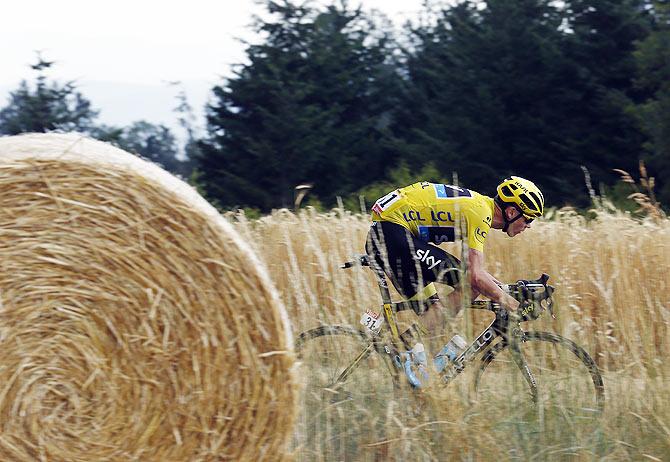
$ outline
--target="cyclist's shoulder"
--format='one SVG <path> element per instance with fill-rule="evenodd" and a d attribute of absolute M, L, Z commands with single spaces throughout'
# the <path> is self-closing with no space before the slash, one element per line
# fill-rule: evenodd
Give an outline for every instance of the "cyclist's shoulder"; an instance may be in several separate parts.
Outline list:
<path fill-rule="evenodd" d="M 473 208 L 481 209 L 484 212 L 489 212 L 493 210 L 495 202 L 493 198 L 475 191 L 470 190 L 471 194 L 470 203 Z"/>
<path fill-rule="evenodd" d="M 435 207 L 451 209 L 457 208 L 463 211 L 476 210 L 484 214 L 493 210 L 493 206 L 494 202 L 493 198 L 487 196 L 470 189 L 461 186 L 425 181 L 421 181 L 396 189 L 397 198 L 398 202 L 413 204 L 411 203 L 430 204 Z"/>
<path fill-rule="evenodd" d="M 427 191 L 430 192 L 433 183 L 426 181 L 419 181 L 408 185 L 399 187 L 398 190 L 402 193 L 407 194 L 418 193 L 422 193 Z"/>
<path fill-rule="evenodd" d="M 490 227 L 491 225 L 495 207 L 494 199 L 488 196 L 473 191 L 472 199 L 468 202 L 467 207 L 464 207 L 464 213 L 474 219 L 472 225 L 479 224 L 480 220 Z"/>
<path fill-rule="evenodd" d="M 460 186 L 447 184 L 423 182 L 416 184 L 420 184 L 424 191 L 428 190 L 438 204 L 458 204 L 462 207 L 476 207 L 493 208 L 493 199 L 474 190 Z"/>

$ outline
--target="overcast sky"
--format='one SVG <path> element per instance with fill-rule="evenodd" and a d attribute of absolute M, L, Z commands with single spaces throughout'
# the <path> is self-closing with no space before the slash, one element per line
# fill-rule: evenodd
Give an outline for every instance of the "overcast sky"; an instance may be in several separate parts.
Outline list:
<path fill-rule="evenodd" d="M 254 15 L 264 10 L 251 0 L 191 0 L 187 1 L 121 0 L 106 2 L 87 0 L 15 0 L 3 2 L 0 20 L 0 107 L 6 106 L 8 93 L 23 79 L 32 79 L 33 75 L 27 66 L 35 61 L 35 51 L 40 50 L 44 57 L 57 63 L 49 75 L 60 80 L 76 80 L 80 89 L 100 112 L 100 120 L 108 124 L 124 125 L 139 119 L 175 126 L 175 118 L 171 111 L 175 104 L 176 90 L 166 85 L 167 81 L 182 81 L 189 98 L 200 114 L 211 86 L 220 81 L 220 76 L 229 75 L 230 65 L 244 61 L 244 47 L 236 38 L 255 39 L 248 27 Z M 398 25 L 417 16 L 423 0 L 350 0 L 351 5 L 362 4 L 364 9 L 377 9 L 385 13 Z"/>

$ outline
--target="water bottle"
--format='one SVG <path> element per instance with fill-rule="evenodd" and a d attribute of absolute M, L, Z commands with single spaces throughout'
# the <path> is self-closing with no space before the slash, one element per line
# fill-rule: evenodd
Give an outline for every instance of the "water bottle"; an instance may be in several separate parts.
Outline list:
<path fill-rule="evenodd" d="M 450 340 L 440 351 L 434 358 L 434 363 L 435 369 L 439 372 L 443 371 L 449 362 L 453 362 L 467 346 L 467 343 L 460 335 L 456 334 Z"/>

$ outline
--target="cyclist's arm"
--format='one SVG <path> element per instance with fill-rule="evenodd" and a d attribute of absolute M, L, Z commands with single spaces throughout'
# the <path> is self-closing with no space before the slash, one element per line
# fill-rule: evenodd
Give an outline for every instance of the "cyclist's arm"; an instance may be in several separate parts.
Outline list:
<path fill-rule="evenodd" d="M 515 310 L 519 307 L 519 302 L 501 289 L 498 284 L 496 279 L 485 270 L 484 263 L 484 256 L 483 252 L 472 248 L 468 250 L 468 270 L 471 287 L 478 292 L 495 302 L 499 303 L 508 310 Z"/>

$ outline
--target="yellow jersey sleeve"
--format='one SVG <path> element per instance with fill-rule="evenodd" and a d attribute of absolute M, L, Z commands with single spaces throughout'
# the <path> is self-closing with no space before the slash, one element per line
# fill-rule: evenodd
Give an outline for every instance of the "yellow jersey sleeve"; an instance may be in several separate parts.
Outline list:
<path fill-rule="evenodd" d="M 463 210 L 463 214 L 467 223 L 467 236 L 469 248 L 483 252 L 484 244 L 490 230 L 492 221 L 492 211 L 485 200 L 481 200 L 471 206 Z M 483 199 L 487 199 L 486 196 L 478 196 Z"/>

